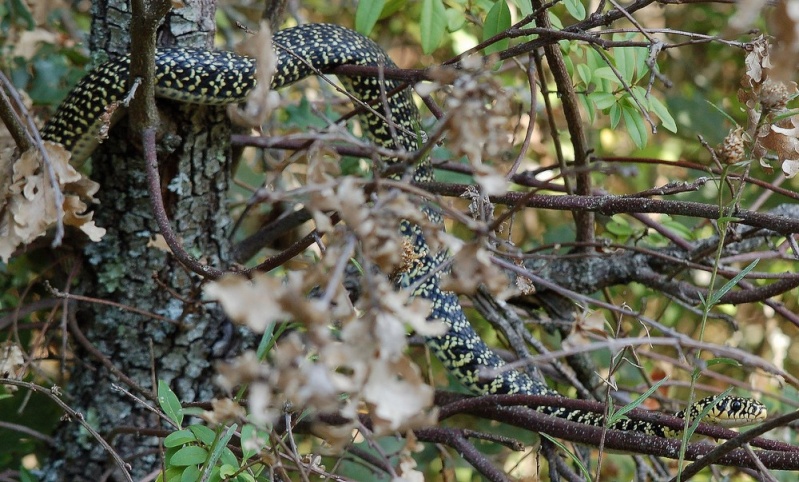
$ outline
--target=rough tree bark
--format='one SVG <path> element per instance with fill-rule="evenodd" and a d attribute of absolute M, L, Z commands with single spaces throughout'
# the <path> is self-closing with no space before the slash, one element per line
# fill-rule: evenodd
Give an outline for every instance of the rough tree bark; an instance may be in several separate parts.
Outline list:
<path fill-rule="evenodd" d="M 92 178 L 101 184 L 97 223 L 109 230 L 103 241 L 86 247 L 81 292 L 167 317 L 173 324 L 104 305 L 84 305 L 75 313 L 79 326 L 93 345 L 119 370 L 150 392 L 159 378 L 167 381 L 183 402 L 211 399 L 213 395 L 213 361 L 227 356 L 242 339 L 219 312 L 207 312 L 198 301 L 199 277 L 188 273 L 165 253 L 149 244 L 158 231 L 147 192 L 145 165 L 135 140 L 129 140 L 128 125 L 123 119 L 94 156 Z M 173 151 L 159 153 L 163 195 L 172 225 L 188 251 L 212 266 L 224 266 L 228 260 L 230 220 L 225 204 L 229 180 L 229 126 L 224 109 L 193 106 L 163 105 L 172 123 L 164 123 L 166 143 Z M 76 358 L 66 396 L 68 402 L 90 422 L 132 466 L 131 474 L 137 480 L 159 468 L 158 439 L 115 430 L 122 428 L 161 428 L 161 421 L 140 404 L 111 387 L 115 384 L 125 385 L 86 350 L 76 346 Z M 116 469 L 105 451 L 73 421 L 63 423 L 57 434 L 58 453 L 54 453 L 45 469 L 46 480 L 98 480 Z M 215 5 L 214 0 L 187 0 L 184 7 L 169 13 L 159 30 L 158 45 L 209 48 L 213 42 Z M 104 52 L 111 56 L 130 51 L 131 5 L 125 0 L 95 0 L 90 44 L 93 52 Z"/>

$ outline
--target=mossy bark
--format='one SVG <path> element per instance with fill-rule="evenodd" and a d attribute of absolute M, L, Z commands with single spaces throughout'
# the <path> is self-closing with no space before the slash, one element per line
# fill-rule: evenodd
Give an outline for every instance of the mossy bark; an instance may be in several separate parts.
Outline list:
<path fill-rule="evenodd" d="M 153 391 L 158 379 L 166 380 L 182 402 L 209 400 L 216 394 L 212 381 L 214 361 L 229 356 L 240 348 L 243 336 L 217 311 L 207 311 L 200 302 L 200 278 L 182 268 L 171 256 L 150 244 L 158 232 L 148 193 L 144 159 L 124 119 L 93 156 L 91 177 L 100 184 L 97 224 L 109 230 L 102 241 L 85 248 L 83 293 L 166 317 L 170 323 L 107 305 L 82 305 L 74 315 L 87 338 L 116 368 L 147 390 Z M 159 161 L 164 201 L 174 229 L 189 253 L 214 266 L 223 268 L 228 260 L 231 222 L 225 203 L 230 177 L 230 130 L 224 109 L 159 103 L 170 122 L 164 122 Z M 113 388 L 115 384 L 131 390 L 87 351 L 75 344 L 75 359 L 64 399 L 84 416 L 132 466 L 131 473 L 136 481 L 161 468 L 159 438 L 132 433 L 131 429 L 145 430 L 167 428 L 157 416 L 130 397 Z M 74 421 L 66 421 L 57 430 L 58 452 L 53 454 L 45 469 L 46 480 L 99 480 L 110 472 L 118 471 L 107 452 Z M 170 13 L 159 29 L 158 45 L 208 48 L 212 43 L 214 27 L 214 1 L 198 0 Z M 130 5 L 124 0 L 99 0 L 95 3 L 90 45 L 94 51 L 112 56 L 130 51 Z"/>

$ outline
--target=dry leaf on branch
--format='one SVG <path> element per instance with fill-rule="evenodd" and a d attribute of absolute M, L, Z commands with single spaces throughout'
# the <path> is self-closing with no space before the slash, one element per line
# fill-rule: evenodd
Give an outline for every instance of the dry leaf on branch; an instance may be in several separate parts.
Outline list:
<path fill-rule="evenodd" d="M 0 259 L 6 262 L 17 247 L 31 242 L 37 238 L 46 234 L 47 230 L 56 224 L 60 213 L 56 201 L 56 194 L 53 190 L 39 150 L 31 149 L 22 154 L 11 166 L 11 177 L 0 208 Z M 58 186 L 64 196 L 62 207 L 64 224 L 79 228 L 93 241 L 99 241 L 105 233 L 105 229 L 96 226 L 86 203 L 98 203 L 94 196 L 99 188 L 98 184 L 84 177 L 69 164 L 70 154 L 60 145 L 45 141 L 45 146 Z"/>

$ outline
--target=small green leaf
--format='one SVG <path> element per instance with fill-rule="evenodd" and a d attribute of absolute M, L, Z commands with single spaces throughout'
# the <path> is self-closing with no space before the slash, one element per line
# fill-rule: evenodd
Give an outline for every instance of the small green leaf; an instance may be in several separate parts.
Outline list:
<path fill-rule="evenodd" d="M 660 119 L 664 128 L 673 133 L 677 133 L 677 127 L 675 121 L 664 104 L 660 100 L 653 96 L 649 97 L 651 109 Z"/>
<path fill-rule="evenodd" d="M 163 443 L 165 447 L 169 448 L 171 447 L 175 447 L 196 441 L 197 439 L 193 432 L 187 429 L 176 431 L 170 434 L 165 438 Z"/>
<path fill-rule="evenodd" d="M 447 24 L 447 19 L 444 6 L 442 0 L 423 0 L 422 7 L 422 13 L 420 23 L 422 48 L 424 53 L 428 54 L 434 51 L 440 44 L 445 32 Z"/>
<path fill-rule="evenodd" d="M 228 478 L 234 474 L 238 471 L 237 467 L 225 464 L 224 464 L 220 467 L 219 471 L 219 475 L 224 478 Z"/>
<path fill-rule="evenodd" d="M 611 107 L 609 112 L 611 123 L 611 129 L 616 129 L 617 126 L 621 118 L 621 108 L 618 103 L 614 103 Z"/>
<path fill-rule="evenodd" d="M 586 16 L 586 11 L 585 7 L 580 0 L 565 0 L 564 5 L 566 9 L 572 17 L 578 20 L 584 20 Z"/>
<path fill-rule="evenodd" d="M 519 9 L 522 17 L 526 17 L 534 12 L 533 11 L 532 4 L 531 0 L 513 0 L 513 2 Z"/>
<path fill-rule="evenodd" d="M 636 109 L 630 106 L 622 106 L 622 116 L 626 125 L 628 134 L 639 149 L 643 149 L 645 147 L 647 140 L 647 130 L 642 116 Z"/>
<path fill-rule="evenodd" d="M 617 97 L 611 93 L 596 91 L 591 93 L 588 97 L 595 105 L 598 109 L 603 110 L 607 109 L 613 106 L 617 103 Z"/>
<path fill-rule="evenodd" d="M 589 100 L 586 95 L 580 95 L 578 98 L 581 104 L 586 111 L 588 116 L 587 120 L 588 120 L 589 124 L 593 124 L 596 118 L 596 114 L 597 110 L 595 104 Z"/>
<path fill-rule="evenodd" d="M 590 68 L 586 65 L 582 63 L 577 64 L 577 72 L 581 80 L 587 85 L 591 84 L 592 76 L 592 72 Z"/>
<path fill-rule="evenodd" d="M 186 467 L 181 476 L 180 482 L 197 482 L 200 478 L 202 474 L 198 467 L 195 465 L 191 465 Z"/>
<path fill-rule="evenodd" d="M 359 2 L 356 10 L 355 21 L 356 30 L 363 35 L 369 35 L 380 17 L 386 4 L 386 0 L 371 0 Z"/>
<path fill-rule="evenodd" d="M 388 0 L 381 14 L 380 19 L 388 18 L 390 16 L 406 7 L 407 0 Z"/>
<path fill-rule="evenodd" d="M 608 425 L 612 425 L 621 419 L 621 417 L 633 409 L 639 406 L 648 398 L 664 383 L 669 379 L 666 377 L 657 382 L 645 392 L 639 396 L 633 401 L 617 410 L 608 420 Z"/>
<path fill-rule="evenodd" d="M 38 480 L 28 469 L 23 466 L 20 466 L 19 475 L 19 481 L 22 482 L 37 482 Z"/>
<path fill-rule="evenodd" d="M 483 35 L 482 40 L 484 41 L 507 30 L 511 25 L 511 17 L 510 10 L 507 4 L 506 0 L 497 0 L 487 14 L 483 28 Z M 492 44 L 484 49 L 486 55 L 502 51 L 508 48 L 510 40 L 506 38 Z"/>
<path fill-rule="evenodd" d="M 184 466 L 199 465 L 204 463 L 208 457 L 208 453 L 205 448 L 197 446 L 185 446 L 173 455 L 170 461 L 171 465 L 176 466 Z"/>
<path fill-rule="evenodd" d="M 196 435 L 197 439 L 207 446 L 212 446 L 216 439 L 216 435 L 214 431 L 205 426 L 201 425 L 192 425 L 188 428 Z"/>
<path fill-rule="evenodd" d="M 605 67 L 601 67 L 593 71 L 593 77 L 608 80 L 615 83 L 619 83 L 619 78 L 610 67 L 606 66 Z"/>
<path fill-rule="evenodd" d="M 234 465 L 238 464 L 238 459 L 234 453 L 227 447 L 225 447 L 221 454 L 220 460 L 223 464 Z"/>
<path fill-rule="evenodd" d="M 244 472 L 236 476 L 236 482 L 255 482 L 256 480 L 253 476 L 246 472 Z"/>
<path fill-rule="evenodd" d="M 743 365 L 739 361 L 734 359 L 723 357 L 716 357 L 718 358 L 713 358 L 707 361 L 707 366 L 709 367 L 715 365 L 721 364 L 728 365 L 736 367 L 740 367 Z"/>
<path fill-rule="evenodd" d="M 210 477 L 210 468 L 217 466 L 217 461 L 226 449 L 230 454 L 224 462 L 224 464 L 238 466 L 238 460 L 227 447 L 227 444 L 232 436 L 235 432 L 238 426 L 237 424 L 232 424 L 226 431 L 217 441 L 215 441 L 211 455 L 207 462 L 206 471 L 202 480 L 208 480 Z"/>
<path fill-rule="evenodd" d="M 611 220 L 605 226 L 608 231 L 616 236 L 621 237 L 628 237 L 632 235 L 634 231 L 622 216 L 614 215 Z"/>
<path fill-rule="evenodd" d="M 242 427 L 240 441 L 242 452 L 242 456 L 243 460 L 246 460 L 258 453 L 258 448 L 251 447 L 257 439 L 258 435 L 257 428 L 251 424 L 244 424 Z"/>
<path fill-rule="evenodd" d="M 580 458 L 570 451 L 568 447 L 558 440 L 546 434 L 542 433 L 540 435 L 548 440 L 558 447 L 571 458 L 574 463 L 579 467 L 585 478 L 584 480 L 593 480 L 591 475 L 587 468 L 583 463 Z"/>
<path fill-rule="evenodd" d="M 184 470 L 182 467 L 168 466 L 165 472 L 166 473 L 162 473 L 163 477 L 160 475 L 158 476 L 162 478 L 162 482 L 181 482 L 182 474 Z"/>
<path fill-rule="evenodd" d="M 709 306 L 712 306 L 718 303 L 720 299 L 744 278 L 758 263 L 760 259 L 756 259 L 746 267 L 732 279 L 723 285 L 718 291 L 714 291 L 709 301 Z"/>
<path fill-rule="evenodd" d="M 182 426 L 183 418 L 183 409 L 177 397 L 165 381 L 159 379 L 158 386 L 158 399 L 160 407 L 169 419 L 179 428 Z"/>
<path fill-rule="evenodd" d="M 553 28 L 560 30 L 564 29 L 563 28 L 563 24 L 560 18 L 550 9 L 546 11 L 549 18 L 549 20 Z"/>
<path fill-rule="evenodd" d="M 452 8 L 448 8 L 445 12 L 447 19 L 447 30 L 450 32 L 454 32 L 462 29 L 466 22 L 465 12 Z"/>
<path fill-rule="evenodd" d="M 626 48 L 614 49 L 615 58 L 615 65 L 623 80 L 628 85 L 632 84 L 635 65 L 630 50 Z"/>

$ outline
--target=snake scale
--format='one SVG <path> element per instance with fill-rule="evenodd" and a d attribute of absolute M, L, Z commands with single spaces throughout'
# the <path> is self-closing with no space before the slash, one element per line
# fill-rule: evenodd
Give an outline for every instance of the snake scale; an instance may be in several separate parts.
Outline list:
<path fill-rule="evenodd" d="M 429 318 L 444 320 L 449 328 L 444 335 L 427 339 L 429 346 L 448 369 L 471 391 L 481 394 L 511 394 L 560 395 L 544 384 L 518 371 L 501 369 L 505 363 L 478 335 L 467 320 L 456 294 L 441 290 L 437 267 L 443 258 L 431 252 L 419 228 L 408 222 L 402 222 L 400 229 L 414 247 L 414 265 L 404 280 L 405 285 L 415 287 L 414 295 L 429 299 L 433 305 Z M 210 104 L 240 103 L 255 84 L 255 65 L 254 60 L 231 53 L 186 49 L 162 49 L 157 52 L 157 96 L 184 102 Z M 367 38 L 347 28 L 326 24 L 308 24 L 279 31 L 274 36 L 273 41 L 278 58 L 278 68 L 273 79 L 273 89 L 281 88 L 320 71 L 326 72 L 345 64 L 394 67 L 393 63 L 379 46 Z M 43 130 L 43 139 L 63 144 L 73 155 L 73 161 L 79 162 L 88 157 L 96 146 L 101 116 L 108 105 L 121 99 L 127 94 L 129 58 L 122 58 L 101 65 L 81 80 Z M 415 151 L 418 147 L 419 113 L 411 97 L 410 87 L 387 100 L 388 117 L 395 123 L 395 129 L 389 129 L 385 120 L 374 112 L 361 112 L 360 120 L 375 143 L 388 148 Z M 729 426 L 748 424 L 766 417 L 766 409 L 761 403 L 748 398 L 728 397 L 718 400 L 708 397 L 692 405 L 688 411 L 693 419 L 708 405 L 714 404 L 709 413 L 709 421 Z M 365 103 L 380 106 L 381 92 L 390 92 L 401 85 L 399 81 L 387 80 L 381 87 L 379 79 L 371 77 L 341 78 L 349 91 Z M 537 408 L 541 412 L 581 423 L 599 426 L 604 424 L 603 416 L 590 412 L 553 406 Z M 653 423 L 624 419 L 608 427 L 613 429 L 638 431 L 663 437 L 675 435 L 670 429 Z M 433 180 L 433 170 L 428 160 L 416 166 L 413 176 L 416 181 Z M 441 222 L 440 215 L 430 208 L 423 208 L 433 222 Z M 493 369 L 494 378 L 484 379 L 479 374 L 486 369 Z"/>

